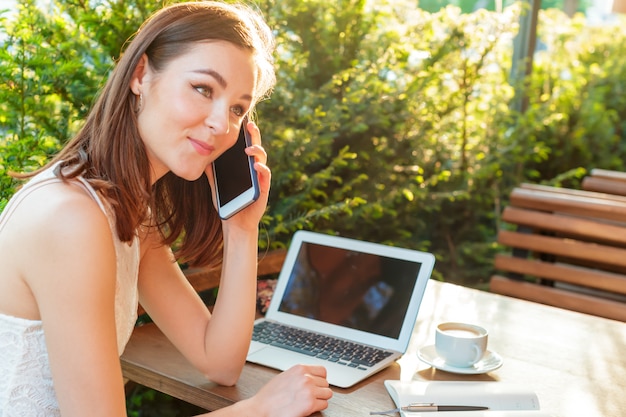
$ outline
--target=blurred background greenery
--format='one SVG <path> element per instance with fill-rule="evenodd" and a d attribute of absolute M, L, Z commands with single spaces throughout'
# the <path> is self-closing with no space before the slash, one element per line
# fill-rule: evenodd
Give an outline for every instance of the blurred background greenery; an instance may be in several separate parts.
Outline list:
<path fill-rule="evenodd" d="M 584 13 L 570 15 L 549 6 L 560 2 L 544 0 L 537 31 L 538 42 L 532 74 L 519 84 L 510 78 L 513 41 L 518 31 L 524 2 L 424 1 L 408 0 L 256 0 L 255 5 L 264 13 L 278 40 L 277 60 L 278 84 L 272 97 L 258 105 L 257 116 L 273 173 L 273 185 L 260 243 L 262 248 L 286 246 L 295 229 L 308 229 L 434 252 L 437 257 L 435 278 L 484 289 L 491 272 L 500 213 L 512 188 L 523 181 L 575 187 L 591 168 L 624 170 L 626 113 L 626 24 L 617 14 L 601 24 L 590 24 Z M 145 0 L 57 0 L 36 8 L 34 0 L 23 0 L 0 17 L 0 211 L 17 186 L 7 172 L 39 168 L 77 131 L 125 43 L 145 18 L 164 3 Z M 521 90 L 529 99 L 528 109 L 522 114 L 512 104 Z M 580 11 L 590 2 L 577 1 Z"/>

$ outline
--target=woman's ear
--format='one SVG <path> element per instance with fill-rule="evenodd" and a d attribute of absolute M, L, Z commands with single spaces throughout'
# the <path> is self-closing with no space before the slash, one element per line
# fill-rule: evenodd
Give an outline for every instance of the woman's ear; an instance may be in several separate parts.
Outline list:
<path fill-rule="evenodd" d="M 130 88 L 133 93 L 138 96 L 141 95 L 144 77 L 146 74 L 148 67 L 148 59 L 146 54 L 143 54 L 140 59 L 133 73 L 130 84 Z"/>

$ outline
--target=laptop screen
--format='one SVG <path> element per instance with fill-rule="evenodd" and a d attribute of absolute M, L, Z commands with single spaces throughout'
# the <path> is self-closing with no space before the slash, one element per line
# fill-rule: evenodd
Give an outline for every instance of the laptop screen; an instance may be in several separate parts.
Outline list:
<path fill-rule="evenodd" d="M 380 335 L 395 339 L 399 337 L 405 316 L 421 265 L 420 263 L 341 248 L 304 242 L 301 246 L 278 309 L 282 312 Z"/>

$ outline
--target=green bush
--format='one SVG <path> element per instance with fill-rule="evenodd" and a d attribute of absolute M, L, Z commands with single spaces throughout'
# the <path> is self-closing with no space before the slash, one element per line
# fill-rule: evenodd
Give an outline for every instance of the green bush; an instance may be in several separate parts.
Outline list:
<path fill-rule="evenodd" d="M 490 276 L 500 212 L 512 187 L 524 181 L 577 187 L 583 174 L 593 167 L 623 170 L 626 109 L 625 25 L 588 26 L 581 14 L 571 19 L 555 9 L 540 12 L 539 42 L 532 76 L 520 87 L 509 82 L 513 40 L 518 28 L 520 4 L 507 7 L 502 14 L 483 10 L 468 15 L 452 5 L 434 14 L 415 8 L 414 2 L 349 0 L 257 0 L 257 4 L 275 30 L 279 46 L 277 53 L 278 84 L 272 97 L 258 105 L 258 118 L 274 176 L 268 211 L 263 220 L 262 247 L 286 246 L 294 231 L 305 228 L 430 251 L 438 256 L 435 277 L 468 285 L 479 285 Z M 145 0 L 107 1 L 95 6 L 75 0 L 62 0 L 44 14 L 27 0 L 17 16 L 5 14 L 1 29 L 0 74 L 7 82 L 0 85 L 0 209 L 16 188 L 6 172 L 32 169 L 44 163 L 77 129 L 125 41 L 158 4 Z M 530 98 L 527 112 L 520 114 L 511 109 L 517 86 Z"/>

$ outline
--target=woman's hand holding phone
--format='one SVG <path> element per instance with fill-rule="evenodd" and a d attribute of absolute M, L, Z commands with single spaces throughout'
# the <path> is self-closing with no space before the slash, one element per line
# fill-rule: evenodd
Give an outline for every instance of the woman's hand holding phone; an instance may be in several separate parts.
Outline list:
<path fill-rule="evenodd" d="M 206 173 L 212 185 L 213 199 L 219 214 L 224 220 L 229 219 L 239 212 L 240 214 L 233 218 L 246 222 L 255 223 L 248 225 L 256 228 L 266 208 L 271 180 L 271 172 L 267 165 L 267 155 L 261 144 L 261 137 L 259 129 L 254 122 L 250 122 L 244 117 L 238 139 L 236 144 L 207 167 Z"/>

